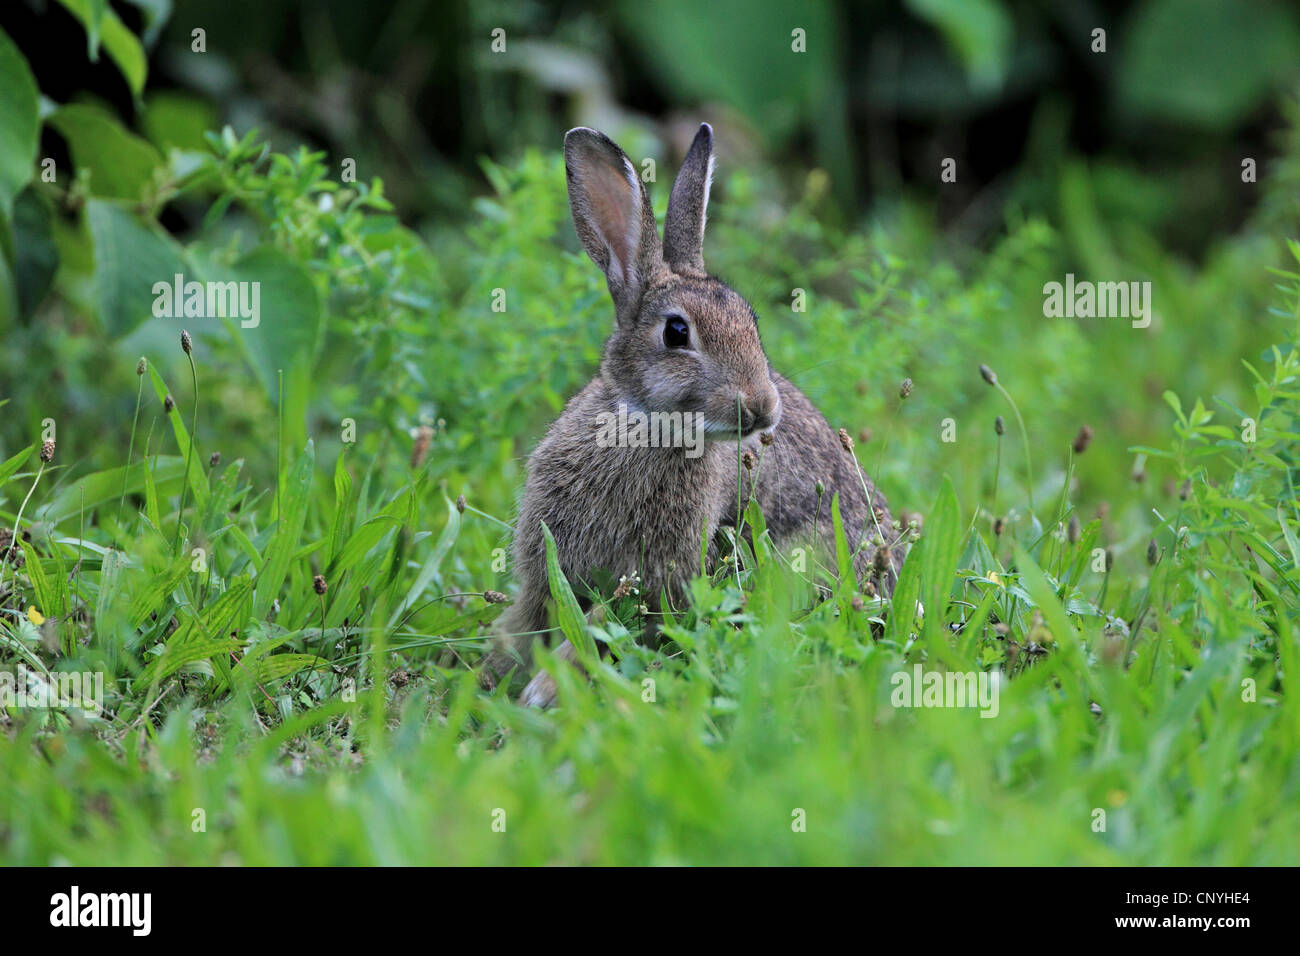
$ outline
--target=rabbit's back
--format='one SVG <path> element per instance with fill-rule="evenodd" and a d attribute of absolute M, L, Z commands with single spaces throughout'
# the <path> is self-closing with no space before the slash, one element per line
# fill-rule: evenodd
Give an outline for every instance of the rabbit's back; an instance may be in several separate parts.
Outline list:
<path fill-rule="evenodd" d="M 868 544 L 855 554 L 855 569 L 861 582 L 871 579 L 879 593 L 887 595 L 893 588 L 897 557 L 888 549 L 877 561 L 875 541 L 883 541 L 887 547 L 896 536 L 888 503 L 812 402 L 788 380 L 773 371 L 772 376 L 782 400 L 782 417 L 771 444 L 764 449 L 758 473 L 757 498 L 774 541 L 783 546 L 812 539 L 815 525 L 817 538 L 833 548 L 832 502 L 836 493 L 849 546 L 855 548 L 864 539 Z M 819 481 L 824 489 L 820 497 L 817 492 Z"/>

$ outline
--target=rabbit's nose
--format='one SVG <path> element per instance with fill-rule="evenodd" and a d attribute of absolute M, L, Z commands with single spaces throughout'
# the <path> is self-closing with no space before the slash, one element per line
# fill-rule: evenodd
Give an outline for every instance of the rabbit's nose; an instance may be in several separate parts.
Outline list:
<path fill-rule="evenodd" d="M 747 429 L 747 433 L 771 430 L 776 423 L 775 418 L 770 412 L 763 412 L 754 416 L 753 420 Z"/>
<path fill-rule="evenodd" d="M 779 413 L 779 397 L 774 389 L 770 389 L 768 393 L 759 397 L 742 393 L 740 397 L 740 420 L 742 433 L 747 435 L 756 431 L 767 431 L 775 426 Z"/>

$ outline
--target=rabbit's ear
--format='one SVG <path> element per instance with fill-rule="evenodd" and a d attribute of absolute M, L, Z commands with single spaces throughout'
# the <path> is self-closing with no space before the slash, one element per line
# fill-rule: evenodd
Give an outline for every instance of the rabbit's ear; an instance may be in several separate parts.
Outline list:
<path fill-rule="evenodd" d="M 694 139 L 672 188 L 665 223 L 664 249 L 665 259 L 671 268 L 679 274 L 705 274 L 702 247 L 710 189 L 714 168 L 712 128 L 707 124 L 702 124 Z"/>
<path fill-rule="evenodd" d="M 617 145 L 598 131 L 581 127 L 570 130 L 565 137 L 566 175 L 572 215 L 578 236 L 587 253 L 606 275 L 608 286 L 621 320 L 662 265 L 661 247 L 650 202 L 630 160 Z"/>

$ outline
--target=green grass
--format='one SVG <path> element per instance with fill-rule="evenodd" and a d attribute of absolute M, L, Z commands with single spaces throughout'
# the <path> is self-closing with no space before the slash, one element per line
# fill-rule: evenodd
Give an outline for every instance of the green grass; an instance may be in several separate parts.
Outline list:
<path fill-rule="evenodd" d="M 445 229 L 421 245 L 377 211 L 349 213 L 340 232 L 312 201 L 310 156 L 284 178 L 281 213 L 194 240 L 186 255 L 217 260 L 229 234 L 262 236 L 313 283 L 324 317 L 316 364 L 285 372 L 283 401 L 235 331 L 200 335 L 193 379 L 173 320 L 148 320 L 109 363 L 68 346 L 54 357 L 71 390 L 42 400 L 38 374 L 15 385 L 25 446 L 52 403 L 60 437 L 54 461 L 38 474 L 38 441 L 0 463 L 0 526 L 29 531 L 21 570 L 1 564 L 0 666 L 105 674 L 106 715 L 10 708 L 0 716 L 0 862 L 49 864 L 528 863 L 1294 864 L 1300 821 L 1300 702 L 1286 680 L 1300 668 L 1300 499 L 1296 492 L 1300 276 L 1267 270 L 1285 250 L 1248 237 L 1224 242 L 1195 269 L 1129 236 L 1117 254 L 1137 273 L 1155 276 L 1161 318 L 1155 332 L 1042 319 L 1041 285 L 1076 266 L 1070 235 L 1033 219 L 1016 224 L 989 253 L 957 266 L 907 211 L 873 232 L 830 233 L 819 224 L 815 189 L 774 218 L 762 211 L 763 173 L 737 170 L 724 183 L 707 246 L 711 264 L 757 304 L 769 356 L 821 405 L 834 425 L 874 431 L 856 450 L 898 508 L 921 517 L 892 608 L 821 566 L 795 575 L 749 511 L 755 544 L 696 585 L 658 652 L 636 646 L 637 596 L 607 602 L 588 625 L 566 613 L 564 627 L 616 650 L 587 680 L 561 670 L 560 707 L 540 714 L 478 689 L 472 669 L 499 608 L 484 592 L 513 590 L 502 561 L 525 451 L 594 367 L 610 311 L 597 275 L 568 234 L 560 160 L 534 153 L 487 172 L 496 187 L 468 231 Z M 1000 673 L 999 712 L 892 707 L 892 675 L 914 667 Z M 239 156 L 226 155 L 220 179 L 236 206 L 264 194 Z M 1025 417 L 1032 471 L 1004 395 L 981 382 L 979 363 L 990 365 Z M 1075 456 L 1069 441 L 1086 420 L 1098 428 L 1091 448 Z M 433 429 L 427 458 L 413 464 L 411 428 Z M 790 311 L 790 289 L 810 290 L 810 312 Z M 148 356 L 147 383 L 132 379 L 135 346 Z M 394 258 L 355 263 L 357 245 Z M 492 311 L 493 289 L 507 289 L 507 313 Z"/>

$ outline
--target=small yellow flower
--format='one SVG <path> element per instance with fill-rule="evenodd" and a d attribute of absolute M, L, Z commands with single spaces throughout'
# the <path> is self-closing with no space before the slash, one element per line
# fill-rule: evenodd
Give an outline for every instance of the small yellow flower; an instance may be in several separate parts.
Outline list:
<path fill-rule="evenodd" d="M 988 573 L 988 578 L 999 587 L 1003 587 L 1005 586 L 1001 578 L 997 573 L 992 571 Z"/>
<path fill-rule="evenodd" d="M 42 625 L 46 619 L 37 609 L 34 605 L 28 608 L 26 616 L 32 624 L 38 627 Z"/>

